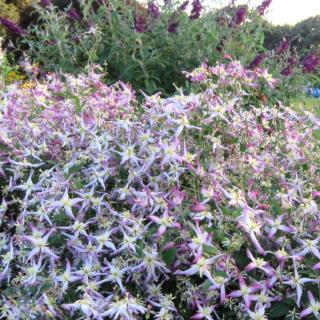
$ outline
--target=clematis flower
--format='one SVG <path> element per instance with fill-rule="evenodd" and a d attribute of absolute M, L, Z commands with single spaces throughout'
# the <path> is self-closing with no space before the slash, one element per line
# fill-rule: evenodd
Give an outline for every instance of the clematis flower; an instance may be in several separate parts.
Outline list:
<path fill-rule="evenodd" d="M 318 239 L 312 240 L 308 240 L 310 239 L 304 240 L 298 239 L 298 241 L 302 246 L 303 250 L 298 253 L 298 256 L 302 257 L 309 253 L 311 253 L 320 260 L 320 253 L 318 244 L 320 240 L 320 237 L 316 238 Z"/>
<path fill-rule="evenodd" d="M 152 252 L 145 252 L 145 255 L 142 262 L 130 270 L 134 272 L 141 271 L 145 271 L 147 272 L 146 277 L 146 281 L 147 283 L 151 281 L 151 280 L 156 281 L 158 278 L 157 271 L 161 274 L 165 273 L 169 273 L 170 271 L 165 265 L 162 261 L 160 261 L 158 252 L 154 250 L 150 251 Z"/>
<path fill-rule="evenodd" d="M 260 254 L 265 255 L 265 250 L 263 249 L 256 236 L 260 234 L 260 230 L 262 226 L 262 224 L 257 222 L 254 218 L 250 216 L 250 211 L 248 207 L 245 207 L 241 216 L 237 218 L 238 224 L 239 222 L 240 227 L 242 227 L 244 231 L 248 233 L 251 240 L 253 244 L 257 250 Z"/>
<path fill-rule="evenodd" d="M 37 206 L 39 207 L 35 210 L 37 211 L 27 211 L 26 213 L 27 215 L 31 215 L 36 216 L 39 220 L 41 222 L 46 221 L 51 227 L 53 224 L 49 216 L 49 209 L 46 207 L 45 207 L 44 203 L 41 203 L 41 206 Z"/>
<path fill-rule="evenodd" d="M 159 225 L 158 232 L 157 230 L 156 237 L 160 237 L 166 232 L 167 228 L 178 228 L 178 229 L 182 226 L 177 222 L 173 220 L 175 220 L 174 217 L 169 215 L 169 209 L 165 209 L 161 218 L 154 215 L 150 215 L 149 218 L 150 219 L 154 222 Z"/>
<path fill-rule="evenodd" d="M 212 320 L 215 319 L 211 317 L 211 313 L 212 314 L 214 310 L 214 306 L 208 307 L 209 306 L 203 307 L 205 306 L 199 306 L 198 309 L 197 313 L 190 318 L 195 320 L 200 319 Z"/>
<path fill-rule="evenodd" d="M 303 318 L 311 314 L 313 314 L 317 319 L 320 318 L 320 302 L 315 300 L 315 299 L 311 291 L 308 291 L 309 307 L 305 309 L 300 313 L 300 317 Z"/>
<path fill-rule="evenodd" d="M 257 268 L 258 269 L 262 270 L 268 277 L 272 277 L 275 273 L 275 270 L 271 267 L 269 263 L 260 258 L 256 258 L 254 257 L 249 249 L 247 249 L 247 255 L 252 262 L 248 264 L 245 268 L 246 271 L 251 271 Z"/>
<path fill-rule="evenodd" d="M 181 157 L 178 151 L 178 142 L 172 143 L 170 143 L 164 142 L 160 144 L 160 146 L 164 154 L 163 161 L 162 159 L 161 166 L 163 166 L 169 163 L 176 163 L 181 160 L 180 159 Z"/>
<path fill-rule="evenodd" d="M 43 255 L 49 256 L 51 258 L 55 259 L 59 259 L 59 258 L 48 246 L 48 240 L 51 235 L 55 230 L 51 228 L 47 233 L 46 230 L 39 230 L 31 224 L 30 223 L 30 228 L 32 231 L 32 235 L 28 236 L 24 236 L 24 239 L 31 243 L 32 244 L 34 248 L 29 252 L 27 259 L 30 260 L 34 258 L 34 256 L 38 255 L 42 256 Z"/>
<path fill-rule="evenodd" d="M 171 192 L 171 195 L 173 203 L 178 206 L 182 206 L 181 205 L 183 201 L 186 197 L 186 193 L 182 191 L 178 191 L 180 190 L 176 187 L 174 187 Z"/>
<path fill-rule="evenodd" d="M 250 319 L 257 320 L 266 320 L 268 319 L 265 314 L 265 309 L 266 308 L 262 307 L 260 308 L 256 311 L 247 310 L 248 316 L 249 314 Z"/>
<path fill-rule="evenodd" d="M 174 273 L 177 275 L 183 275 L 190 276 L 195 274 L 199 274 L 199 275 L 202 279 L 203 275 L 212 283 L 214 283 L 210 269 L 211 269 L 211 265 L 219 258 L 225 255 L 221 254 L 215 256 L 208 259 L 206 259 L 203 257 L 198 258 L 198 260 L 188 269 L 184 271 L 178 270 Z"/>
<path fill-rule="evenodd" d="M 123 298 L 111 303 L 108 307 L 107 311 L 101 314 L 101 317 L 110 317 L 108 318 L 113 319 L 118 320 L 116 319 L 130 320 L 135 318 L 135 315 L 144 314 L 148 311 L 147 310 L 139 300 L 128 294 Z"/>
<path fill-rule="evenodd" d="M 192 212 L 197 213 L 202 212 L 206 210 L 206 206 L 202 203 L 196 200 L 194 200 L 192 204 L 189 207 L 189 208 Z"/>
<path fill-rule="evenodd" d="M 126 289 L 124 288 L 122 280 L 123 280 L 124 274 L 130 269 L 128 268 L 122 268 L 122 269 L 116 265 L 115 264 L 113 260 L 112 263 L 107 262 L 107 266 L 108 276 L 102 280 L 101 280 L 96 284 L 100 285 L 106 282 L 115 283 L 118 285 L 122 293 L 126 293 Z"/>
<path fill-rule="evenodd" d="M 65 214 L 71 219 L 76 220 L 75 216 L 74 216 L 72 211 L 72 207 L 79 203 L 83 201 L 83 199 L 79 198 L 69 198 L 69 192 L 68 188 L 67 188 L 64 193 L 61 199 L 62 200 L 55 201 L 48 206 L 52 209 L 58 209 L 62 208 L 65 210 Z"/>
<path fill-rule="evenodd" d="M 230 276 L 222 277 L 224 276 L 213 276 L 213 285 L 208 289 L 209 291 L 214 290 L 219 290 L 220 298 L 220 304 L 224 304 L 226 299 L 226 285 L 229 281 L 230 280 Z"/>
<path fill-rule="evenodd" d="M 2 254 L 2 259 L 1 263 L 2 267 L 2 271 L 0 273 L 0 284 L 4 279 L 8 279 L 6 280 L 10 281 L 10 265 L 15 256 L 15 254 L 13 244 L 13 238 L 10 238 L 9 243 L 9 251 L 4 254 Z"/>
<path fill-rule="evenodd" d="M 263 286 L 262 291 L 257 294 L 255 294 L 252 300 L 256 302 L 255 309 L 261 309 L 261 308 L 265 309 L 270 308 L 271 304 L 274 302 L 281 301 L 283 297 L 274 294 L 271 290 L 274 284 L 278 280 L 275 280 L 271 278 L 264 281 L 263 282 Z"/>
<path fill-rule="evenodd" d="M 268 252 L 275 255 L 277 260 L 280 264 L 281 267 L 283 267 L 285 263 L 286 260 L 290 259 L 294 259 L 294 256 L 290 256 L 284 248 L 281 248 L 275 252 Z"/>
<path fill-rule="evenodd" d="M 229 203 L 230 206 L 239 206 L 243 208 L 246 208 L 246 200 L 241 190 L 230 190 L 229 192 L 226 190 L 222 188 L 221 187 L 221 191 L 222 191 L 226 198 L 230 200 Z"/>
<path fill-rule="evenodd" d="M 274 89 L 276 84 L 277 84 L 278 81 L 274 78 L 272 76 L 268 71 L 267 69 L 261 69 L 260 72 L 261 77 L 264 78 L 264 79 L 267 83 L 271 89 Z"/>
<path fill-rule="evenodd" d="M 103 309 L 109 302 L 112 298 L 112 296 L 110 296 L 105 300 L 102 303 L 101 299 L 97 299 L 87 293 L 85 293 L 82 298 L 83 299 L 78 300 L 73 303 L 65 304 L 63 306 L 64 309 L 74 311 L 79 310 L 87 317 L 93 317 L 93 319 L 102 319 L 103 315 Z"/>
<path fill-rule="evenodd" d="M 41 277 L 39 275 L 45 266 L 43 263 L 42 258 L 40 257 L 37 263 L 33 258 L 31 261 L 31 265 L 29 265 L 26 267 L 21 267 L 21 268 L 25 273 L 24 277 L 23 278 L 23 284 L 26 285 L 32 286 L 36 284 L 37 282 L 41 281 Z"/>
<path fill-rule="evenodd" d="M 117 249 L 113 254 L 114 255 L 118 254 L 123 251 L 127 250 L 135 253 L 136 252 L 136 248 L 135 244 L 138 239 L 138 237 L 136 236 L 128 235 L 122 228 L 121 232 L 123 233 L 123 238 L 122 242 L 119 245 Z"/>
<path fill-rule="evenodd" d="M 85 223 L 76 219 L 72 225 L 68 227 L 61 227 L 58 229 L 63 230 L 71 231 L 72 235 L 72 237 L 77 238 L 80 236 L 78 235 L 88 236 L 86 229 L 89 224 L 93 222 L 89 220 Z M 69 236 L 66 232 L 63 232 L 64 235 Z"/>
<path fill-rule="evenodd" d="M 20 190 L 25 192 L 25 194 L 24 201 L 26 201 L 28 199 L 32 192 L 42 190 L 40 186 L 39 185 L 35 185 L 32 180 L 33 172 L 31 172 L 26 183 L 19 185 L 16 186 L 11 188 L 12 192 L 14 190 Z"/>
<path fill-rule="evenodd" d="M 286 233 L 294 233 L 295 231 L 296 230 L 292 227 L 288 226 L 282 224 L 284 216 L 282 215 L 279 216 L 275 218 L 277 219 L 273 220 L 269 218 L 266 218 L 266 220 L 271 227 L 271 228 L 268 235 L 269 238 L 273 238 L 277 231 L 278 230 L 279 230 Z"/>
<path fill-rule="evenodd" d="M 95 278 L 97 276 L 101 274 L 101 273 L 97 271 L 95 267 L 95 263 L 94 259 L 90 256 L 88 256 L 84 259 L 82 267 L 76 270 L 71 272 L 72 278 L 73 280 L 77 281 L 81 281 L 85 283 L 89 283 L 89 279 L 91 278 Z"/>
<path fill-rule="evenodd" d="M 262 289 L 262 285 L 256 282 L 255 282 L 248 286 L 245 282 L 243 277 L 239 274 L 238 279 L 238 280 L 240 288 L 239 290 L 235 290 L 228 294 L 227 297 L 236 298 L 242 297 L 245 303 L 245 307 L 249 310 L 252 300 L 253 302 L 254 297 L 254 293 L 261 289 Z"/>
<path fill-rule="evenodd" d="M 97 242 L 98 246 L 96 249 L 96 252 L 99 253 L 104 251 L 103 248 L 104 247 L 105 247 L 112 250 L 112 251 L 116 251 L 116 248 L 114 244 L 110 238 L 112 231 L 107 231 L 107 230 L 102 233 L 93 236 L 94 240 Z"/>
<path fill-rule="evenodd" d="M 195 221 L 195 226 L 193 225 L 191 226 L 196 236 L 192 238 L 190 243 L 188 245 L 195 255 L 195 261 L 197 261 L 202 255 L 203 249 L 203 245 L 212 246 L 212 244 L 211 239 L 212 239 L 211 235 L 207 232 L 203 232 L 201 229 L 198 221 Z"/>
<path fill-rule="evenodd" d="M 53 280 L 56 282 L 61 283 L 62 285 L 61 290 L 64 292 L 68 289 L 70 281 L 71 282 L 73 282 L 78 280 L 80 279 L 76 276 L 73 276 L 71 273 L 71 266 L 69 260 L 66 261 L 65 271 L 59 275 L 54 276 Z"/>
<path fill-rule="evenodd" d="M 188 118 L 185 115 L 180 118 L 176 120 L 172 120 L 172 122 L 177 124 L 178 126 L 177 130 L 175 132 L 175 137 L 178 138 L 184 130 L 190 129 L 194 129 L 200 131 L 203 129 L 197 126 L 191 125 Z"/>
<path fill-rule="evenodd" d="M 135 151 L 135 145 L 131 145 L 125 146 L 127 145 L 121 145 L 122 152 L 121 152 L 114 150 L 112 150 L 120 155 L 121 155 L 121 163 L 119 164 L 123 164 L 128 161 L 132 161 L 134 163 L 138 165 L 139 164 L 138 162 L 139 158 L 136 156 Z"/>
<path fill-rule="evenodd" d="M 309 278 L 300 278 L 297 269 L 296 263 L 297 262 L 293 261 L 294 272 L 294 276 L 289 280 L 283 281 L 283 284 L 290 285 L 296 290 L 296 303 L 298 307 L 300 307 L 300 303 L 303 291 L 303 285 L 306 283 L 319 283 L 320 281 L 318 280 L 313 279 Z"/>
<path fill-rule="evenodd" d="M 166 294 L 161 296 L 160 297 L 158 302 L 157 302 L 153 300 L 150 301 L 150 304 L 155 307 L 160 308 L 159 312 L 156 314 L 156 318 L 167 317 L 167 316 L 171 317 L 173 314 L 176 315 L 177 315 L 177 307 L 176 309 L 173 299 L 174 301 L 174 297 L 170 294 Z"/>

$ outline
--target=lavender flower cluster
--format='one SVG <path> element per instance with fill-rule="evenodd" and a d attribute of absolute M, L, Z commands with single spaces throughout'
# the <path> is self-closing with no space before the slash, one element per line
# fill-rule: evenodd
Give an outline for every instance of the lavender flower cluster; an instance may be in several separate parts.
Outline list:
<path fill-rule="evenodd" d="M 138 103 L 130 86 L 120 82 L 112 86 L 105 86 L 100 75 L 91 70 L 87 76 L 72 77 L 67 75 L 64 83 L 55 74 L 29 88 L 14 84 L 1 93 L 0 116 L 0 173 L 1 177 L 0 232 L 0 318 L 7 319 L 176 319 L 267 319 L 274 306 L 285 305 L 300 318 L 310 315 L 319 317 L 320 226 L 319 221 L 319 144 L 311 133 L 319 128 L 320 120 L 308 114 L 299 115 L 286 107 L 248 104 L 246 99 L 260 84 L 274 86 L 276 81 L 263 69 L 247 70 L 236 61 L 211 67 L 205 63 L 187 76 L 203 89 L 200 93 L 163 99 L 157 95 L 145 98 L 145 103 Z"/>

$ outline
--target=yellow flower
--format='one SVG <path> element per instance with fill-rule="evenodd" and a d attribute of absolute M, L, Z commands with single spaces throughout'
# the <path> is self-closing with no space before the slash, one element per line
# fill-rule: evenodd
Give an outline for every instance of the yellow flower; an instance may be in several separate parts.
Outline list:
<path fill-rule="evenodd" d="M 27 90 L 31 89 L 35 87 L 35 82 L 32 80 L 26 80 L 28 81 L 24 81 L 20 86 L 22 89 Z"/>

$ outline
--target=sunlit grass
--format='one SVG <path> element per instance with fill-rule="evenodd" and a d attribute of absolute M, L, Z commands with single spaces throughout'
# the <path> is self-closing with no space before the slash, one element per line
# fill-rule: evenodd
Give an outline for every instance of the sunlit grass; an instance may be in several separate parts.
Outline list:
<path fill-rule="evenodd" d="M 297 111 L 304 110 L 311 111 L 309 112 L 317 113 L 319 116 L 320 104 L 320 99 L 306 96 L 302 96 L 302 97 L 296 99 L 291 102 L 292 107 Z"/>

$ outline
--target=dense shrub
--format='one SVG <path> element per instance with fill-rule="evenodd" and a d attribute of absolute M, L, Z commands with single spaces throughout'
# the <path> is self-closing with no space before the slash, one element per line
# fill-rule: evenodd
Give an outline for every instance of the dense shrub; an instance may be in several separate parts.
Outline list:
<path fill-rule="evenodd" d="M 138 13 L 134 10 L 128 10 L 127 5 L 119 0 L 113 0 L 97 8 L 93 8 L 92 1 L 82 1 L 79 10 L 68 9 L 64 12 L 53 6 L 38 9 L 40 17 L 39 24 L 30 30 L 30 36 L 26 39 L 30 48 L 29 54 L 35 61 L 42 64 L 44 70 L 69 72 L 76 73 L 89 63 L 97 63 L 105 66 L 108 73 L 108 80 L 110 84 L 120 79 L 125 82 L 130 82 L 137 90 L 142 88 L 148 93 L 154 93 L 159 90 L 165 95 L 169 95 L 176 91 L 174 85 L 181 86 L 185 81 L 182 71 L 193 69 L 206 59 L 213 64 L 222 57 L 225 52 L 240 60 L 245 64 L 250 62 L 259 51 L 263 50 L 263 35 L 259 23 L 260 19 L 254 10 L 249 10 L 242 15 L 242 21 L 236 21 L 237 10 L 229 12 L 214 10 L 204 11 L 199 1 L 194 1 L 188 7 L 180 2 L 168 1 L 159 9 L 155 2 L 150 2 L 146 12 Z M 192 13 L 185 12 L 186 8 L 190 9 Z"/>
<path fill-rule="evenodd" d="M 318 15 L 304 20 L 292 26 L 288 25 L 280 26 L 271 24 L 266 21 L 264 23 L 265 42 L 264 44 L 267 49 L 275 49 L 278 45 L 278 44 L 284 37 L 290 40 L 296 48 L 300 54 L 304 54 L 306 50 L 309 50 L 320 45 L 320 16 Z"/>
<path fill-rule="evenodd" d="M 313 319 L 319 315 L 319 271 L 320 267 L 318 206 L 319 202 L 319 140 L 319 120 L 308 114 L 300 116 L 282 105 L 274 107 L 255 99 L 255 91 L 265 86 L 274 86 L 277 82 L 263 69 L 246 70 L 238 61 L 231 61 L 214 66 L 204 64 L 186 76 L 195 84 L 194 94 L 163 99 L 158 95 L 146 96 L 143 104 L 139 105 L 131 88 L 121 82 L 109 87 L 104 84 L 101 76 L 90 69 L 87 76 L 66 76 L 67 82 L 61 82 L 56 75 L 50 74 L 44 82 L 34 82 L 32 87 L 26 88 L 17 83 L 7 87 L 1 96 L 0 113 L 1 164 L 0 249 L 1 316 L 5 319 L 186 319 L 279 319 L 287 315 L 293 319 L 308 316 Z"/>
<path fill-rule="evenodd" d="M 1 1 L 0 2 L 0 16 L 3 17 L 7 18 L 16 23 L 20 22 L 19 21 L 19 12 L 17 8 L 11 3 L 8 4 L 3 0 Z M 7 34 L 7 30 L 4 26 L 0 26 L 0 36 L 4 36 Z"/>
<path fill-rule="evenodd" d="M 272 101 L 279 99 L 288 103 L 303 93 L 303 87 L 311 78 L 303 72 L 302 60 L 290 42 L 286 49 L 267 51 L 264 47 L 265 21 L 262 14 L 267 10 L 270 1 L 264 1 L 256 8 L 230 6 L 220 9 L 205 10 L 199 1 L 193 1 L 186 12 L 187 2 L 167 2 L 159 8 L 155 2 L 150 2 L 146 8 L 133 8 L 124 1 L 116 0 L 97 6 L 96 1 L 81 1 L 80 6 L 66 8 L 63 12 L 59 7 L 50 5 L 38 7 L 39 23 L 29 30 L 29 36 L 24 40 L 29 48 L 28 53 L 36 63 L 40 63 L 43 70 L 48 72 L 57 71 L 76 73 L 88 64 L 95 63 L 101 65 L 107 72 L 106 82 L 112 84 L 119 79 L 125 82 L 130 82 L 137 91 L 137 95 L 141 98 L 140 89 L 151 95 L 161 90 L 163 96 L 169 96 L 175 92 L 177 87 L 188 88 L 182 71 L 190 71 L 206 60 L 212 65 L 221 60 L 227 54 L 253 69 L 260 66 L 268 67 L 269 71 L 279 78 L 276 95 L 271 93 Z M 268 92 L 257 92 L 260 97 L 268 96 Z"/>
<path fill-rule="evenodd" d="M 39 2 L 38 0 L 14 0 L 12 1 L 0 0 L 0 19 L 8 19 L 15 24 L 20 24 L 25 20 L 26 16 L 31 14 L 33 4 Z M 11 30 L 7 26 L 4 22 L 0 20 L 0 36 L 6 36 L 17 33 Z"/>

